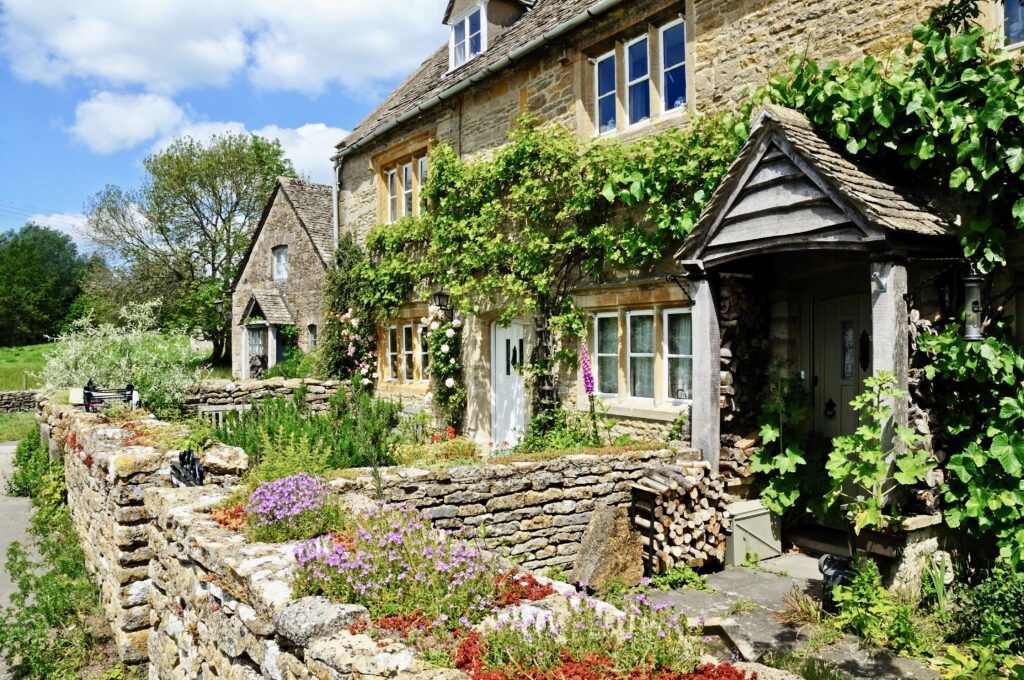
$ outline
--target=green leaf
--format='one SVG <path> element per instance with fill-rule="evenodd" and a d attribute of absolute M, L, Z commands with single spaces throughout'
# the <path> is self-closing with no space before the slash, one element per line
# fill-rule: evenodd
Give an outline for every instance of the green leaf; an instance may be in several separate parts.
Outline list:
<path fill-rule="evenodd" d="M 964 185 L 964 184 L 970 176 L 970 171 L 964 167 L 958 167 L 951 172 L 949 184 L 950 188 L 957 189 Z"/>
<path fill-rule="evenodd" d="M 1021 461 L 1024 457 L 1024 439 L 1017 435 L 1011 436 L 1004 433 L 994 438 L 989 451 L 990 455 L 1000 463 L 1007 474 L 1019 477 L 1022 469 Z"/>
<path fill-rule="evenodd" d="M 1018 173 L 1024 165 L 1024 148 L 1018 145 L 1008 147 L 1005 154 L 1007 165 L 1012 173 Z"/>

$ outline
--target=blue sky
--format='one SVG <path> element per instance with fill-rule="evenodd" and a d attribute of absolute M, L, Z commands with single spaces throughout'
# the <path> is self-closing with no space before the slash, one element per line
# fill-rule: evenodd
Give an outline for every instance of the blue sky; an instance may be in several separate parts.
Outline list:
<path fill-rule="evenodd" d="M 140 182 L 142 158 L 180 135 L 203 139 L 222 131 L 252 131 L 280 139 L 299 171 L 318 181 L 329 182 L 331 148 L 393 87 L 446 39 L 441 19 L 447 0 L 93 0 L 0 0 L 0 231 L 16 228 L 30 218 L 72 234 L 80 243 L 87 244 L 82 213 L 89 197 L 109 183 L 130 187 Z"/>

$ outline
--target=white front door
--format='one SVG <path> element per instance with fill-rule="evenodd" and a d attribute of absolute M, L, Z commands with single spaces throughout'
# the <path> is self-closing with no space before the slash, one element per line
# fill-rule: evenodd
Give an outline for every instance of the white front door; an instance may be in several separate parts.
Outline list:
<path fill-rule="evenodd" d="M 872 371 L 870 300 L 868 294 L 855 294 L 823 300 L 817 304 L 816 327 L 817 386 L 815 392 L 816 429 L 830 438 L 852 434 L 859 424 L 857 414 L 850 405 L 850 401 L 864 389 L 864 380 Z"/>
<path fill-rule="evenodd" d="M 525 356 L 524 327 L 520 324 L 514 323 L 506 329 L 494 324 L 492 328 L 492 418 L 491 437 L 496 447 L 509 447 L 518 443 L 525 429 L 526 405 L 525 378 L 522 371 Z"/>

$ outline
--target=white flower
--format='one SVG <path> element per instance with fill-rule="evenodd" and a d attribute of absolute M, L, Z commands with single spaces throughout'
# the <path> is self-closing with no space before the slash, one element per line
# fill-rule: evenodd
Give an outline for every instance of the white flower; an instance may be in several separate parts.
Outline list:
<path fill-rule="evenodd" d="M 438 305 L 431 304 L 428 308 L 428 314 L 429 316 L 433 316 L 440 312 L 440 307 L 436 306 Z"/>
<path fill-rule="evenodd" d="M 372 381 L 370 379 L 366 378 L 364 378 L 362 382 L 364 385 L 368 385 L 371 384 Z"/>
<path fill-rule="evenodd" d="M 366 376 L 368 372 L 368 368 L 367 366 L 363 366 L 361 369 L 361 371 L 362 375 Z"/>
<path fill-rule="evenodd" d="M 451 348 L 448 344 L 443 344 L 440 349 L 442 353 L 447 354 L 449 353 Z"/>
<path fill-rule="evenodd" d="M 455 359 L 453 358 L 451 358 L 449 362 L 451 366 L 455 364 Z"/>
<path fill-rule="evenodd" d="M 438 321 L 434 321 L 430 323 L 430 327 L 429 327 L 431 331 L 435 331 L 438 329 L 439 325 Z"/>
<path fill-rule="evenodd" d="M 353 327 L 358 327 L 360 323 L 360 321 L 358 318 L 354 318 L 350 321 Z"/>
<path fill-rule="evenodd" d="M 429 392 L 424 395 L 424 402 L 429 403 L 433 401 L 434 396 L 432 392 Z"/>
<path fill-rule="evenodd" d="M 445 333 L 446 337 L 451 338 L 455 336 L 455 332 L 453 328 L 448 328 Z"/>
<path fill-rule="evenodd" d="M 454 378 L 449 377 L 445 382 L 445 386 L 449 388 L 450 388 L 454 387 L 455 383 L 455 382 Z"/>
<path fill-rule="evenodd" d="M 379 372 L 374 372 L 372 375 L 373 378 L 379 378 Z"/>
<path fill-rule="evenodd" d="M 457 318 L 452 322 L 452 326 L 456 328 L 461 328 L 462 324 L 462 322 L 461 318 Z"/>

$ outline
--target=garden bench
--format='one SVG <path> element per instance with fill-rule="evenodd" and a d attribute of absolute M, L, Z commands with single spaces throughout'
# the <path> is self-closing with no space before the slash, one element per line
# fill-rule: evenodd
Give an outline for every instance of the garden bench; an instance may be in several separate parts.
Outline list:
<path fill-rule="evenodd" d="M 141 399 L 133 385 L 129 384 L 124 388 L 98 388 L 91 378 L 83 389 L 83 402 L 87 412 L 96 413 L 104 406 L 111 403 L 121 402 L 129 404 L 133 410 L 141 406 Z"/>

